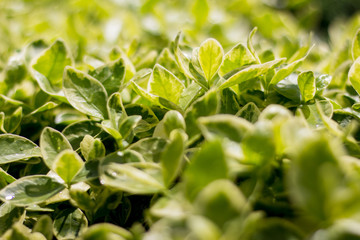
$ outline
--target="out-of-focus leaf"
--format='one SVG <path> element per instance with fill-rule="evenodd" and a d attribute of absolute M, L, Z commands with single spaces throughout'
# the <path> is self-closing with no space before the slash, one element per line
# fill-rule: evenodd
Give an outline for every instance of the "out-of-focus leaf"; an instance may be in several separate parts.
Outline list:
<path fill-rule="evenodd" d="M 131 233 L 123 228 L 120 227 L 109 223 L 100 223 L 102 224 L 97 224 L 93 225 L 86 230 L 80 237 L 81 240 L 90 240 L 105 239 L 120 240 L 131 239 L 132 237 Z"/>
<path fill-rule="evenodd" d="M 219 179 L 226 179 L 228 175 L 228 168 L 225 159 L 225 154 L 221 142 L 216 140 L 209 142 L 205 143 L 199 151 L 195 155 L 191 160 L 190 164 L 187 168 L 184 173 L 186 188 L 186 194 L 189 199 L 193 200 L 202 189 L 207 185 L 213 181 Z"/>
<path fill-rule="evenodd" d="M 252 123 L 254 123 L 257 121 L 260 114 L 260 110 L 259 109 L 253 102 L 249 102 L 239 110 L 236 114 L 236 116 L 238 116 L 247 120 Z"/>
<path fill-rule="evenodd" d="M 353 204 L 357 196 L 355 192 L 351 193 L 345 190 L 346 186 L 342 179 L 344 174 L 338 167 L 339 162 L 338 158 L 342 151 L 341 147 L 331 143 L 328 137 L 324 135 L 305 137 L 294 158 L 288 176 L 289 186 L 289 190 L 292 198 L 298 206 L 302 208 L 307 214 L 318 221 L 327 221 L 346 213 L 343 211 L 347 208 L 347 204 Z M 350 194 L 341 198 L 335 197 L 335 193 L 343 190 L 343 194 Z"/>
<path fill-rule="evenodd" d="M 179 173 L 182 164 L 183 156 L 185 148 L 185 143 L 187 139 L 186 135 L 183 131 L 179 130 L 173 130 L 170 135 L 170 141 L 169 143 L 162 152 L 160 161 L 162 166 L 163 171 L 164 181 L 167 186 L 176 178 Z"/>
<path fill-rule="evenodd" d="M 20 220 L 24 212 L 24 208 L 20 207 L 16 207 L 16 206 L 10 203 L 2 203 L 0 206 L 0 236 L 1 236 L 15 223 Z"/>
<path fill-rule="evenodd" d="M 357 92 L 359 95 L 360 93 L 360 58 L 357 58 L 351 67 L 349 71 L 348 77 L 353 87 Z"/>
<path fill-rule="evenodd" d="M 359 56 L 360 58 L 360 28 L 356 33 L 355 37 L 353 38 L 352 45 L 352 56 L 353 60 L 356 60 Z"/>
<path fill-rule="evenodd" d="M 155 128 L 153 136 L 156 137 L 160 137 L 167 138 L 169 137 L 172 130 L 176 129 L 180 129 L 185 130 L 186 128 L 185 121 L 183 117 L 179 112 L 172 110 L 167 112 L 162 120 Z"/>
<path fill-rule="evenodd" d="M 195 19 L 195 23 L 197 27 L 201 27 L 206 23 L 209 13 L 210 8 L 207 0 L 195 0 L 192 6 L 192 14 Z"/>
<path fill-rule="evenodd" d="M 270 219 L 260 221 L 260 223 L 257 227 L 256 231 L 253 231 L 250 238 L 252 240 L 265 240 L 270 238 L 272 239 L 295 240 L 299 240 L 304 239 L 304 234 L 294 225 L 290 222 L 283 220 L 279 218 L 268 218 Z"/>
<path fill-rule="evenodd" d="M 37 232 L 42 233 L 47 240 L 51 240 L 53 238 L 52 225 L 52 219 L 47 215 L 42 215 L 37 221 L 33 229 L 33 232 Z"/>
<path fill-rule="evenodd" d="M 223 227 L 225 223 L 232 219 L 236 217 L 240 214 L 246 203 L 246 199 L 245 198 L 236 185 L 235 185 L 230 181 L 226 179 L 221 179 L 213 181 L 209 184 L 203 189 L 201 191 L 196 198 L 194 204 L 197 212 L 211 220 L 215 223 L 220 227 Z"/>
<path fill-rule="evenodd" d="M 56 40 L 53 44 L 40 55 L 32 64 L 32 75 L 37 81 L 42 90 L 47 93 L 59 99 L 59 100 L 66 101 L 64 94 L 62 90 L 63 84 L 62 80 L 64 68 L 69 65 L 73 65 L 73 61 L 70 52 L 67 48 L 65 44 L 62 40 Z"/>

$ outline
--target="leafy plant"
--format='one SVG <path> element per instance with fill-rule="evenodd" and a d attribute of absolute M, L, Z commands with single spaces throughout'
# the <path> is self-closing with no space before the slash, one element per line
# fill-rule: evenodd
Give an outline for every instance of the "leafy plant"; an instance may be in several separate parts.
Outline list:
<path fill-rule="evenodd" d="M 287 33 L 275 36 L 262 27 L 269 20 L 273 32 L 284 29 L 277 15 L 262 9 L 265 20 L 250 14 L 256 6 L 247 1 L 247 9 L 237 9 L 236 1 L 231 1 L 233 10 L 259 26 L 259 35 L 256 28 L 241 42 L 232 42 L 226 36 L 227 25 L 207 25 L 213 5 L 210 1 L 198 0 L 190 5 L 194 20 L 192 28 L 169 38 L 150 26 L 141 26 L 140 30 L 147 37 L 131 40 L 105 33 L 99 35 L 100 26 L 92 26 L 85 35 L 77 29 L 80 23 L 100 23 L 114 11 L 107 1 L 101 6 L 92 1 L 76 1 L 83 15 L 77 15 L 70 9 L 65 40 L 58 38 L 50 29 L 44 30 L 50 39 L 30 41 L 16 52 L 8 53 L 0 46 L 0 50 L 8 59 L 0 61 L 0 239 L 133 239 L 215 239 L 257 239 L 358 239 L 360 183 L 359 109 L 360 75 L 359 31 L 356 19 L 352 19 L 340 35 L 348 38 L 347 45 L 333 36 L 334 46 L 318 43 L 321 47 L 313 47 L 311 38 L 301 41 Z M 163 4 L 145 0 L 139 14 L 129 11 L 127 16 L 136 22 L 146 14 L 151 21 L 151 12 L 162 11 Z M 109 22 L 109 32 L 116 32 L 117 25 Z M 293 34 L 303 29 L 299 23 Z M 329 53 L 321 51 L 325 45 L 330 49 Z M 221 33 L 217 39 L 214 28 Z M 220 4 L 219 12 L 227 8 Z"/>

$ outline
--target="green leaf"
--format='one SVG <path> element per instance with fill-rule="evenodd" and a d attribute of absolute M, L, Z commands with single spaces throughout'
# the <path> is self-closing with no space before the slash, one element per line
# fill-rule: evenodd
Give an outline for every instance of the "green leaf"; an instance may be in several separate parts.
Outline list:
<path fill-rule="evenodd" d="M 304 235 L 297 227 L 297 226 L 292 224 L 292 223 L 280 218 L 269 218 L 258 222 L 256 228 L 251 235 L 251 240 L 262 240 L 273 239 L 294 240 L 299 240 L 304 239 Z"/>
<path fill-rule="evenodd" d="M 58 154 L 64 150 L 72 150 L 72 148 L 69 142 L 63 134 L 53 128 L 47 127 L 42 131 L 40 138 L 40 147 L 43 158 L 46 165 L 51 169 L 52 169 L 55 159 Z"/>
<path fill-rule="evenodd" d="M 108 223 L 101 223 L 99 224 L 95 224 L 88 228 L 85 233 L 81 235 L 80 239 L 83 240 L 93 240 L 104 239 L 121 240 L 130 239 L 132 238 L 132 234 L 128 231 L 125 229 L 115 225 Z"/>
<path fill-rule="evenodd" d="M 119 147 L 122 146 L 122 137 L 118 129 L 114 129 L 110 121 L 111 120 L 105 120 L 101 122 L 101 126 L 103 130 L 114 138 L 118 144 Z"/>
<path fill-rule="evenodd" d="M 142 119 L 139 121 L 134 130 L 135 135 L 140 138 L 146 137 L 152 135 L 152 130 L 159 122 L 158 118 L 157 117 L 151 108 L 147 106 L 139 104 L 127 104 L 125 108 L 126 113 L 130 116 L 133 115 L 137 115 L 141 116 Z"/>
<path fill-rule="evenodd" d="M 93 138 L 92 136 L 88 135 L 86 135 L 83 139 L 80 145 L 81 152 L 87 162 L 88 161 L 103 157 L 105 156 L 106 150 L 104 145 L 100 139 L 98 138 Z"/>
<path fill-rule="evenodd" d="M 237 113 L 240 109 L 240 107 L 237 94 L 230 88 L 227 88 L 223 90 L 222 89 L 220 99 L 221 97 L 221 106 L 220 113 L 227 114 L 233 114 Z"/>
<path fill-rule="evenodd" d="M 9 174 L 0 167 L 0 189 L 1 189 L 10 183 L 14 182 L 16 179 Z"/>
<path fill-rule="evenodd" d="M 191 84 L 186 88 L 184 90 L 181 95 L 179 100 L 179 104 L 180 108 L 186 110 L 196 99 L 202 95 L 204 91 L 201 86 L 200 86 L 195 82 L 194 82 Z"/>
<path fill-rule="evenodd" d="M 60 212 L 55 218 L 53 224 L 53 232 L 57 239 L 61 240 L 70 239 L 74 239 L 81 235 L 83 231 L 87 228 L 88 224 L 87 218 L 86 217 L 83 212 L 79 209 L 71 209 L 71 208 Z"/>
<path fill-rule="evenodd" d="M 8 202 L 17 206 L 27 206 L 43 202 L 50 198 L 61 191 L 66 187 L 53 178 L 47 176 L 41 175 L 32 175 L 23 177 L 15 181 L 4 188 L 0 192 L 0 199 L 5 202 Z"/>
<path fill-rule="evenodd" d="M 80 157 L 75 151 L 71 150 L 65 150 L 56 156 L 56 157 L 53 163 L 53 165 L 51 169 L 55 172 L 69 185 L 70 185 L 71 181 L 76 174 L 77 174 L 84 164 L 83 160 Z"/>
<path fill-rule="evenodd" d="M 219 74 L 222 76 L 234 70 L 238 69 L 243 66 L 252 64 L 256 63 L 256 59 L 254 57 L 251 53 L 243 44 L 239 43 L 228 52 L 225 54 L 223 62 L 219 70 Z"/>
<path fill-rule="evenodd" d="M 170 48 L 164 48 L 158 56 L 156 60 L 156 63 L 162 66 L 167 69 L 180 79 L 185 79 L 185 76 L 182 74 L 177 65 L 175 58 L 169 49 Z"/>
<path fill-rule="evenodd" d="M 184 88 L 184 86 L 182 82 L 174 75 L 166 69 L 160 65 L 156 64 L 150 77 L 149 82 L 149 93 L 153 94 L 166 99 L 176 104 L 178 103 L 181 94 Z"/>
<path fill-rule="evenodd" d="M 26 65 L 30 65 L 31 60 L 37 57 L 45 50 L 49 47 L 47 43 L 44 40 L 41 39 L 33 41 L 26 46 L 24 55 Z"/>
<path fill-rule="evenodd" d="M 358 221 L 351 219 L 340 219 L 334 223 L 329 227 L 326 229 L 322 229 L 315 233 L 311 239 L 312 240 L 355 240 L 359 238 L 360 238 L 360 233 L 358 230 L 360 226 Z"/>
<path fill-rule="evenodd" d="M 178 175 L 180 171 L 184 153 L 185 147 L 185 143 L 187 139 L 187 135 L 183 131 L 179 130 L 175 130 L 171 132 L 169 144 L 166 146 L 161 155 L 161 159 L 160 160 L 163 171 L 165 185 L 169 186 L 175 179 Z"/>
<path fill-rule="evenodd" d="M 324 125 L 322 115 L 326 117 L 331 118 L 333 113 L 333 107 L 330 101 L 324 100 L 322 100 L 317 103 L 318 104 L 320 108 L 317 107 L 316 103 L 314 104 L 308 105 L 304 105 L 300 108 L 307 122 L 310 126 L 316 128 L 325 126 Z"/>
<path fill-rule="evenodd" d="M 331 76 L 327 74 L 321 74 L 323 75 L 319 75 L 315 80 L 316 84 L 316 89 L 317 93 L 319 93 L 321 94 L 324 89 L 329 85 L 332 80 L 332 76 Z"/>
<path fill-rule="evenodd" d="M 181 32 L 179 32 L 176 37 L 173 43 L 172 44 L 172 50 L 174 54 L 175 58 L 176 61 L 180 71 L 187 77 L 191 79 L 193 79 L 194 78 L 191 73 L 189 69 L 189 65 L 190 61 L 181 50 L 179 46 L 180 36 L 181 36 Z"/>
<path fill-rule="evenodd" d="M 336 194 L 344 184 L 343 179 L 343 174 L 338 166 L 338 158 L 342 151 L 340 146 L 334 142 L 332 144 L 326 135 L 316 135 L 304 138 L 302 142 L 302 146 L 298 146 L 297 152 L 293 160 L 289 173 L 287 174 L 290 194 L 295 203 L 305 211 L 307 215 L 318 221 L 328 221 L 332 219 L 334 213 L 338 212 L 343 215 L 344 206 L 337 201 L 343 201 L 352 195 L 344 195 L 344 199 L 334 198 Z M 347 190 L 342 193 L 347 194 Z"/>
<path fill-rule="evenodd" d="M 53 44 L 40 55 L 32 64 L 32 74 L 38 83 L 41 89 L 45 92 L 63 101 L 66 100 L 63 93 L 62 88 L 63 85 L 62 80 L 64 69 L 66 66 L 73 65 L 73 62 L 70 51 L 67 48 L 65 44 L 62 40 L 56 40 Z"/>
<path fill-rule="evenodd" d="M 248 164 L 259 167 L 267 167 L 269 163 L 270 163 L 274 160 L 275 156 L 276 149 L 276 145 L 273 132 L 272 127 L 269 123 L 262 121 L 258 121 L 254 126 L 251 131 L 248 132 L 244 137 L 241 143 L 241 146 L 244 154 L 244 158 L 242 163 Z"/>
<path fill-rule="evenodd" d="M 353 64 L 350 69 L 348 75 L 349 81 L 350 79 L 351 84 L 358 94 L 360 94 L 360 57 L 358 57 Z"/>
<path fill-rule="evenodd" d="M 189 70 L 191 73 L 193 77 L 192 80 L 199 84 L 204 90 L 208 90 L 209 88 L 209 82 L 205 79 L 205 75 L 201 67 L 199 60 L 199 48 L 194 48 L 192 54 L 191 61 L 189 64 Z"/>
<path fill-rule="evenodd" d="M 40 149 L 36 144 L 29 140 L 23 137 L 17 135 L 9 134 L 0 134 L 0 150 L 1 148 L 0 157 L 0 164 L 3 164 L 31 158 L 34 157 L 41 157 L 41 153 Z"/>
<path fill-rule="evenodd" d="M 95 212 L 94 208 L 95 209 L 99 208 L 101 206 L 96 206 L 96 202 L 94 198 L 93 200 L 88 192 L 87 192 L 90 188 L 90 186 L 84 183 L 77 183 L 79 184 L 72 185 L 70 189 L 70 194 L 71 200 L 70 200 L 72 204 L 73 205 L 80 208 L 82 210 Z"/>
<path fill-rule="evenodd" d="M 230 181 L 226 179 L 221 179 L 213 181 L 209 184 L 203 189 L 201 191 L 196 198 L 194 204 L 196 213 L 197 212 L 216 223 L 219 227 L 223 227 L 225 223 L 232 219 L 236 217 L 240 214 L 246 203 L 246 199 L 237 186 Z"/>
<path fill-rule="evenodd" d="M 238 111 L 235 115 L 245 119 L 252 123 L 254 123 L 257 121 L 260 114 L 260 110 L 259 109 L 253 102 L 249 102 Z"/>
<path fill-rule="evenodd" d="M 208 81 L 210 86 L 211 86 L 213 82 L 213 78 L 218 71 L 223 59 L 223 55 L 224 55 L 223 49 L 220 43 L 216 40 L 211 38 L 204 41 L 200 46 L 198 56 L 200 64 L 201 67 L 205 75 L 206 80 Z"/>
<path fill-rule="evenodd" d="M 116 163 L 109 161 L 104 161 L 100 167 L 100 177 L 102 184 L 109 187 L 131 193 L 136 194 L 151 194 L 160 192 L 165 189 L 162 180 L 161 168 L 158 164 L 152 163 L 132 163 L 122 164 Z"/>
<path fill-rule="evenodd" d="M 47 215 L 42 215 L 42 216 L 38 218 L 36 223 L 33 229 L 33 232 L 38 232 L 45 236 L 45 237 L 47 240 L 51 240 L 53 239 L 52 224 L 52 219 Z"/>
<path fill-rule="evenodd" d="M 133 133 L 133 131 L 141 119 L 141 116 L 137 115 L 133 115 L 126 118 L 121 122 L 120 126 L 119 131 L 123 139 L 127 139 L 130 135 L 131 137 Z"/>
<path fill-rule="evenodd" d="M 1 94 L 0 95 L 0 106 L 1 112 L 3 112 L 6 114 L 10 114 L 14 112 L 14 111 L 20 107 L 24 107 L 24 103 L 20 101 L 16 100 L 13 99 L 5 96 Z"/>
<path fill-rule="evenodd" d="M 19 221 L 22 217 L 24 212 L 24 208 L 20 207 L 16 207 L 16 206 L 10 203 L 5 202 L 0 205 L 0 236 L 2 236 L 6 231 L 6 230 L 10 229 L 13 224 Z"/>
<path fill-rule="evenodd" d="M 303 72 L 300 74 L 299 75 L 297 80 L 303 102 L 306 102 L 314 98 L 316 92 L 316 88 L 315 79 L 314 75 L 312 71 L 306 71 L 308 72 Z"/>
<path fill-rule="evenodd" d="M 189 136 L 190 139 L 200 133 L 200 131 L 198 127 L 196 122 L 199 117 L 213 115 L 219 112 L 220 108 L 220 102 L 219 95 L 217 91 L 211 90 L 213 91 L 208 91 L 205 95 L 192 104 L 190 108 L 187 109 L 185 116 L 186 128 L 186 132 Z"/>
<path fill-rule="evenodd" d="M 48 102 L 39 107 L 31 112 L 29 115 L 32 115 L 42 112 L 56 108 L 56 107 L 60 105 L 59 104 L 51 101 L 49 102 Z"/>
<path fill-rule="evenodd" d="M 90 181 L 98 178 L 99 174 L 98 172 L 99 160 L 94 160 L 85 162 L 82 167 L 73 178 L 72 181 L 73 184 L 80 182 Z"/>
<path fill-rule="evenodd" d="M 154 138 L 144 138 L 129 146 L 129 149 L 133 150 L 141 154 L 145 161 L 150 162 L 158 162 L 163 151 L 167 143 L 165 139 L 156 137 L 152 137 Z"/>
<path fill-rule="evenodd" d="M 228 174 L 228 168 L 226 163 L 225 154 L 221 142 L 217 140 L 209 142 L 206 142 L 198 152 L 194 156 L 191 160 L 190 164 L 187 168 L 184 173 L 186 192 L 187 197 L 192 201 L 202 189 L 207 185 L 213 181 L 219 179 L 223 179 L 227 178 Z"/>
<path fill-rule="evenodd" d="M 15 132 L 18 128 L 19 127 L 23 116 L 22 115 L 22 107 L 18 107 L 10 116 L 5 116 L 3 127 L 6 131 L 6 132 L 11 133 Z"/>
<path fill-rule="evenodd" d="M 33 233 L 31 233 L 31 231 L 28 227 L 24 226 L 21 222 L 18 222 L 14 224 L 11 229 L 10 229 L 3 235 L 2 239 L 5 240 L 14 240 L 12 239 L 21 240 L 46 240 L 46 239 L 42 234 L 37 232 Z"/>
<path fill-rule="evenodd" d="M 5 115 L 4 112 L 0 112 L 0 132 L 5 133 L 7 132 L 4 128 Z"/>
<path fill-rule="evenodd" d="M 66 137 L 74 149 L 78 149 L 80 146 L 80 144 L 84 137 L 87 135 L 94 137 L 98 136 L 102 131 L 102 130 L 96 123 L 96 122 L 88 120 L 84 120 L 86 121 L 82 121 L 76 122 L 67 126 L 62 132 L 65 137 Z"/>
<path fill-rule="evenodd" d="M 297 81 L 297 75 L 293 73 L 292 73 L 284 79 L 279 82 L 275 85 L 274 86 L 275 91 L 282 95 L 283 96 L 291 100 L 296 103 L 300 103 L 301 99 L 301 95 L 299 87 Z"/>
<path fill-rule="evenodd" d="M 146 91 L 133 81 L 131 81 L 133 89 L 137 94 L 149 101 L 153 104 L 163 107 L 170 110 L 175 110 L 182 111 L 182 109 L 174 103 L 173 102 L 166 99 L 150 93 Z"/>
<path fill-rule="evenodd" d="M 110 96 L 113 92 L 118 92 L 123 85 L 124 84 L 125 74 L 125 64 L 123 59 L 119 57 L 119 59 L 108 64 L 103 65 L 89 72 L 89 76 L 90 75 L 100 81 L 106 90 L 108 95 Z"/>
<path fill-rule="evenodd" d="M 94 78 L 72 67 L 66 67 L 65 70 L 63 79 L 64 85 L 64 91 L 65 95 L 69 102 L 74 108 L 83 113 L 97 118 L 103 119 L 107 118 L 107 113 L 106 104 L 108 96 L 106 90 L 100 82 Z"/>
<path fill-rule="evenodd" d="M 254 27 L 251 32 L 250 32 L 248 37 L 247 40 L 247 47 L 255 59 L 256 59 L 257 63 L 261 63 L 259 58 L 253 46 L 253 39 L 258 29 L 257 27 Z"/>
<path fill-rule="evenodd" d="M 195 23 L 198 28 L 203 26 L 206 22 L 208 17 L 210 8 L 207 0 L 195 0 L 192 6 L 192 14 L 195 19 Z"/>
<path fill-rule="evenodd" d="M 239 71 L 223 82 L 219 81 L 218 85 L 218 89 L 221 90 L 249 80 L 251 80 L 259 76 L 267 73 L 281 64 L 285 59 L 278 59 L 276 60 L 261 64 L 251 65 Z"/>
<path fill-rule="evenodd" d="M 165 138 L 165 139 L 169 137 L 172 130 L 176 129 L 180 129 L 185 130 L 186 128 L 185 121 L 182 115 L 178 112 L 174 110 L 172 110 L 167 112 L 162 120 L 156 127 L 153 136 L 156 137 L 161 137 Z"/>
<path fill-rule="evenodd" d="M 120 122 L 126 117 L 126 112 L 123 105 L 120 93 L 113 93 L 109 98 L 107 103 L 107 107 L 109 119 L 113 128 L 117 130 L 118 130 L 120 126 Z"/>
<path fill-rule="evenodd" d="M 360 57 L 360 28 L 356 33 L 354 39 L 353 37 L 352 46 L 351 53 L 352 51 L 352 57 L 354 61 L 358 58 Z"/>
<path fill-rule="evenodd" d="M 282 80 L 288 76 L 292 73 L 298 68 L 299 68 L 302 63 L 303 63 L 310 52 L 312 48 L 310 48 L 310 49 L 306 54 L 304 57 L 289 64 L 277 71 L 271 80 L 269 84 L 271 85 L 275 85 Z"/>
<path fill-rule="evenodd" d="M 252 126 L 249 122 L 242 118 L 237 117 L 229 114 L 218 114 L 213 116 L 203 117 L 198 118 L 198 122 L 200 129 L 205 137 L 210 140 L 217 138 L 226 138 L 232 141 L 241 142 L 244 136 L 252 127 Z"/>

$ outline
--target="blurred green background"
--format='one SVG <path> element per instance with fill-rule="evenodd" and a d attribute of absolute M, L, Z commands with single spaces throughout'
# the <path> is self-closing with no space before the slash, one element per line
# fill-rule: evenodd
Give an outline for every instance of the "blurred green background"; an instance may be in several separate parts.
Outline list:
<path fill-rule="evenodd" d="M 77 60 L 82 60 L 84 52 L 97 54 L 106 48 L 116 45 L 126 49 L 128 45 L 140 42 L 147 49 L 159 50 L 168 45 L 179 31 L 184 32 L 186 37 L 183 42 L 197 44 L 209 37 L 213 37 L 219 40 L 225 48 L 229 47 L 238 42 L 245 41 L 248 34 L 254 26 L 258 27 L 260 35 L 271 42 L 282 41 L 292 43 L 308 36 L 311 31 L 315 33 L 315 38 L 321 39 L 332 44 L 341 44 L 342 35 L 347 36 L 343 31 L 353 32 L 360 24 L 360 16 L 357 12 L 360 8 L 360 0 L 224 0 L 220 1 L 210 0 L 76 0 L 63 0 L 59 1 L 49 0 L 0 0 L 0 70 L 2 69 L 10 55 L 15 51 L 31 41 L 38 39 L 49 41 L 62 37 L 71 47 Z"/>

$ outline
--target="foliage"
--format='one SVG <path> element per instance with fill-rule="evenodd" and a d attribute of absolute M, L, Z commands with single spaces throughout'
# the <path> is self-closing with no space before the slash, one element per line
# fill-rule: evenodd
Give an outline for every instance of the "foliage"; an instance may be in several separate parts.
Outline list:
<path fill-rule="evenodd" d="M 0 234 L 2 239 L 147 239 L 227 239 L 292 239 L 360 239 L 360 205 L 358 200 L 360 196 L 360 112 L 359 94 L 360 90 L 360 22 L 358 16 L 349 19 L 345 27 L 338 28 L 336 21 L 329 31 L 330 43 L 310 38 L 298 39 L 306 30 L 306 25 L 283 12 L 270 8 L 261 8 L 261 1 L 244 1 L 241 9 L 237 0 L 218 3 L 219 14 L 230 11 L 220 22 L 214 22 L 215 3 L 207 0 L 185 1 L 186 8 L 176 1 L 169 3 L 158 1 L 129 1 L 125 3 L 88 1 L 66 1 L 59 3 L 41 0 L 42 6 L 61 21 L 45 23 L 50 17 L 49 12 L 40 11 L 32 1 L 2 3 L 7 16 L 21 13 L 22 9 L 34 8 L 35 17 L 31 25 L 27 16 L 21 16 L 24 37 L 12 28 L 15 22 L 7 17 L 1 24 L 1 32 L 9 32 L 0 45 Z M 171 26 L 170 15 L 183 12 L 191 16 L 191 24 L 181 33 L 177 27 Z M 234 18 L 237 13 L 248 24 L 244 31 L 250 33 L 235 40 L 230 34 L 237 25 Z M 124 17 L 109 19 L 122 6 Z M 247 28 L 252 24 L 260 26 L 251 31 Z M 54 26 L 64 31 L 56 35 Z M 56 4 L 58 12 L 50 11 Z M 70 17 L 63 22 L 66 12 Z"/>

